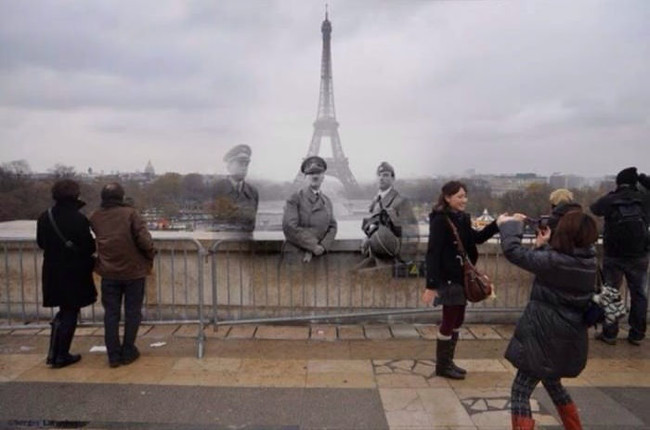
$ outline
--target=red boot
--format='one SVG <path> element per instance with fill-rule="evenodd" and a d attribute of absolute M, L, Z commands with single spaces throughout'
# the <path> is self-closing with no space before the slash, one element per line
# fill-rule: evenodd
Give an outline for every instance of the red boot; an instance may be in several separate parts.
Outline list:
<path fill-rule="evenodd" d="M 572 402 L 565 405 L 557 406 L 557 409 L 560 415 L 563 424 L 566 430 L 582 430 L 582 426 L 580 420 L 577 407 L 576 407 L 575 403 Z"/>
<path fill-rule="evenodd" d="M 535 422 L 531 417 L 522 416 L 518 415 L 512 415 L 512 430 L 533 430 Z"/>

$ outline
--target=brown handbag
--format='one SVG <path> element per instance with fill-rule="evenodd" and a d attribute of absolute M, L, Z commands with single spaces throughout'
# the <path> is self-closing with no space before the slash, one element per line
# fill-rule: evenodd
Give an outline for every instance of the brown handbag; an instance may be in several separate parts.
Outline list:
<path fill-rule="evenodd" d="M 449 224 L 455 237 L 457 249 L 462 261 L 464 280 L 464 292 L 467 300 L 474 303 L 482 301 L 491 296 L 494 288 L 493 283 L 487 275 L 480 273 L 470 260 L 464 248 L 456 227 L 450 219 L 446 217 Z"/>

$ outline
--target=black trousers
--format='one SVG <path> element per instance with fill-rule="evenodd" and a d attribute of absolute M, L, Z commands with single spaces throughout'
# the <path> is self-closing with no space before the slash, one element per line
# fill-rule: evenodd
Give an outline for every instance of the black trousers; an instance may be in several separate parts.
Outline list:
<path fill-rule="evenodd" d="M 142 318 L 142 307 L 144 296 L 145 278 L 130 280 L 118 280 L 102 279 L 101 287 L 102 293 L 102 303 L 105 313 L 104 318 L 105 340 L 109 362 L 117 362 L 134 354 L 137 349 L 135 345 L 137 334 Z M 120 343 L 119 330 L 122 302 L 124 302 L 124 313 L 125 319 L 123 339 Z"/>

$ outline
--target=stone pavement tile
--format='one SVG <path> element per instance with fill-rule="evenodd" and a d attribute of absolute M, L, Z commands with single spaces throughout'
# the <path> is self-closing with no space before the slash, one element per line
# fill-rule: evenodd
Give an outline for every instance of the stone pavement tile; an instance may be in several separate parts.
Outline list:
<path fill-rule="evenodd" d="M 0 336 L 6 335 L 10 335 L 12 331 L 13 330 L 7 329 L 0 329 Z"/>
<path fill-rule="evenodd" d="M 459 330 L 459 338 L 462 340 L 470 340 L 475 339 L 475 337 L 473 333 L 469 331 L 470 330 L 466 327 L 461 327 Z"/>
<path fill-rule="evenodd" d="M 484 388 L 497 389 L 510 388 L 514 377 L 513 375 L 507 372 L 468 372 L 465 380 L 448 380 L 453 389 L 470 388 Z"/>
<path fill-rule="evenodd" d="M 421 325 L 416 325 L 414 326 L 416 329 L 420 334 L 422 338 L 430 340 L 433 340 L 437 338 L 438 329 L 438 325 L 428 324 L 425 324 Z"/>
<path fill-rule="evenodd" d="M 16 382 L 30 382 L 34 381 L 43 382 L 96 382 L 95 375 L 99 369 L 83 367 L 78 364 L 59 369 L 53 369 L 43 364 L 42 366 L 38 366 L 28 369 L 13 379 Z"/>
<path fill-rule="evenodd" d="M 392 337 L 390 330 L 388 326 L 380 325 L 364 325 L 365 335 L 367 339 L 376 340 L 384 340 L 391 339 Z"/>
<path fill-rule="evenodd" d="M 375 376 L 376 383 L 379 388 L 427 388 L 429 385 L 426 378 L 419 375 L 397 374 L 380 374 Z"/>
<path fill-rule="evenodd" d="M 159 384 L 162 379 L 170 372 L 171 367 L 147 367 L 147 368 L 134 366 L 137 362 L 127 366 L 121 366 L 117 368 L 111 368 L 107 366 L 102 369 L 95 369 L 93 374 L 83 382 L 122 384 Z"/>
<path fill-rule="evenodd" d="M 626 426 L 643 426 L 643 422 L 631 412 L 624 405 L 620 404 L 613 398 L 607 395 L 607 391 L 602 390 L 598 388 L 578 387 L 568 389 L 572 398 L 577 405 L 582 423 L 585 428 L 591 428 L 591 426 L 600 426 L 614 428 L 622 428 Z M 543 388 L 539 387 L 534 391 L 534 398 L 538 399 L 541 405 L 555 417 L 558 418 L 554 405 Z M 645 404 L 648 405 L 647 398 Z"/>
<path fill-rule="evenodd" d="M 627 359 L 589 358 L 587 365 L 583 373 L 620 372 L 650 372 L 650 360 L 636 359 Z"/>
<path fill-rule="evenodd" d="M 340 373 L 307 373 L 306 386 L 312 388 L 316 387 L 337 388 L 375 388 L 376 386 L 375 380 L 372 374 L 369 373 L 344 372 Z"/>
<path fill-rule="evenodd" d="M 32 354 L 0 354 L 0 382 L 7 382 L 14 379 L 29 369 L 36 367 L 40 367 L 45 368 L 45 357 L 40 355 Z"/>
<path fill-rule="evenodd" d="M 417 389 L 417 393 L 425 409 L 431 416 L 431 421 L 433 425 L 440 426 L 468 426 L 475 425 L 460 400 L 452 389 L 440 388 L 428 388 L 426 389 Z"/>
<path fill-rule="evenodd" d="M 257 327 L 252 325 L 238 325 L 232 327 L 228 334 L 227 339 L 249 339 L 253 338 Z"/>
<path fill-rule="evenodd" d="M 511 423 L 510 412 L 510 390 L 502 389 L 456 389 L 456 394 L 465 408 L 473 422 L 479 429 L 498 428 L 510 428 Z M 549 425 L 556 425 L 557 421 L 545 411 L 541 411 L 539 403 L 535 399 L 531 399 L 531 408 L 538 424 L 545 423 Z"/>
<path fill-rule="evenodd" d="M 414 326 L 409 324 L 397 324 L 395 325 L 391 325 L 390 329 L 394 338 L 403 339 L 415 339 L 420 338 L 420 333 L 416 330 Z"/>
<path fill-rule="evenodd" d="M 435 342 L 427 341 L 420 339 L 394 339 L 390 341 L 353 341 L 349 342 L 351 358 L 392 359 L 431 359 L 435 354 Z"/>
<path fill-rule="evenodd" d="M 304 340 L 309 338 L 309 327 L 297 326 L 280 326 L 262 325 L 257 328 L 255 335 L 255 339 L 270 339 L 277 340 L 281 339 L 290 340 Z"/>
<path fill-rule="evenodd" d="M 617 386 L 636 387 L 650 387 L 650 374 L 643 372 L 614 372 L 604 373 L 606 372 L 596 373 L 586 372 L 581 375 L 590 385 L 600 387 L 613 387 Z"/>
<path fill-rule="evenodd" d="M 36 335 L 42 331 L 44 330 L 48 330 L 48 336 L 49 334 L 49 329 L 40 328 L 37 328 L 33 329 L 16 329 L 11 332 L 10 335 L 15 336 L 32 336 Z"/>
<path fill-rule="evenodd" d="M 455 359 L 454 362 L 459 366 L 466 369 L 469 372 L 508 372 L 508 368 L 502 364 L 501 360 L 495 359 Z"/>
<path fill-rule="evenodd" d="M 206 357 L 201 359 L 186 357 L 181 357 L 176 360 L 172 367 L 173 371 L 201 371 L 203 370 L 213 372 L 223 372 L 227 371 L 232 372 L 237 372 L 240 370 L 242 363 L 242 359 L 236 358 Z"/>
<path fill-rule="evenodd" d="M 502 358 L 498 360 L 501 364 L 501 365 L 505 367 L 507 371 L 513 375 L 516 375 L 517 371 L 517 370 L 507 359 L 503 358 Z"/>
<path fill-rule="evenodd" d="M 383 407 L 385 412 L 404 411 L 409 411 L 413 412 L 418 411 L 425 411 L 424 405 L 423 405 L 418 393 L 415 389 L 407 388 L 397 388 L 393 389 L 381 388 L 379 390 Z"/>
<path fill-rule="evenodd" d="M 239 372 L 236 377 L 237 386 L 248 387 L 283 387 L 304 388 L 306 385 L 307 374 L 254 374 L 243 372 Z"/>
<path fill-rule="evenodd" d="M 167 337 L 172 336 L 175 331 L 179 328 L 179 325 L 174 324 L 172 325 L 155 325 L 141 337 L 159 339 Z M 121 328 L 123 331 L 123 326 Z"/>
<path fill-rule="evenodd" d="M 279 360 L 251 359 L 246 358 L 242 360 L 239 372 L 242 374 L 253 375 L 268 376 L 307 375 L 307 360 Z"/>
<path fill-rule="evenodd" d="M 503 337 L 499 333 L 494 330 L 491 326 L 488 325 L 478 324 L 468 326 L 468 330 L 473 334 L 475 338 L 480 340 L 487 339 L 500 339 Z"/>
<path fill-rule="evenodd" d="M 214 338 L 221 339 L 226 338 L 228 334 L 232 327 L 233 326 L 227 325 L 211 325 L 205 327 L 204 331 L 204 335 L 208 338 Z"/>
<path fill-rule="evenodd" d="M 199 334 L 199 324 L 182 324 L 173 334 L 174 337 L 186 337 L 197 338 Z"/>
<path fill-rule="evenodd" d="M 507 340 L 511 339 L 514 333 L 515 327 L 514 325 L 508 325 L 502 324 L 504 325 L 494 325 L 493 328 L 502 338 Z"/>
<path fill-rule="evenodd" d="M 650 405 L 650 390 L 644 388 L 624 387 L 618 387 L 614 388 L 601 388 L 601 391 L 614 400 L 620 405 L 633 412 L 637 418 L 644 422 L 644 425 L 650 428 L 650 408 L 647 406 Z"/>
<path fill-rule="evenodd" d="M 368 360 L 308 360 L 307 365 L 307 371 L 309 374 L 322 373 L 359 373 L 371 375 L 373 374 L 373 368 L 371 362 Z"/>
<path fill-rule="evenodd" d="M 231 372 L 225 372 L 202 370 L 176 370 L 172 369 L 158 382 L 162 385 L 175 385 L 198 386 L 215 386 L 234 387 L 244 385 L 239 382 L 237 373 Z"/>
<path fill-rule="evenodd" d="M 101 330 L 97 327 L 78 327 L 75 331 L 75 336 L 83 336 L 81 337 L 90 336 L 95 336 L 99 331 L 103 336 L 103 330 Z"/>
<path fill-rule="evenodd" d="M 344 325 L 338 327 L 338 338 L 342 340 L 358 340 L 365 339 L 364 331 L 362 326 L 354 325 Z"/>
<path fill-rule="evenodd" d="M 312 340 L 333 341 L 337 340 L 337 329 L 335 325 L 312 325 L 311 328 L 311 332 L 310 339 Z"/>

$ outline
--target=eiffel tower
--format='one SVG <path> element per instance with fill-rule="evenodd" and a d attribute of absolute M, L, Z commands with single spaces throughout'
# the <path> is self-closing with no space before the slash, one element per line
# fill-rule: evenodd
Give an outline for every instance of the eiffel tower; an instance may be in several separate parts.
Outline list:
<path fill-rule="evenodd" d="M 332 157 L 325 158 L 328 166 L 327 175 L 338 178 L 343 185 L 348 196 L 359 195 L 359 186 L 350 169 L 347 157 L 345 157 L 341 144 L 338 129 L 339 124 L 336 120 L 334 101 L 330 44 L 332 27 L 328 17 L 328 13 L 326 8 L 325 20 L 322 22 L 321 29 L 323 42 L 321 68 L 320 94 L 319 99 L 317 117 L 314 123 L 314 131 L 306 158 L 310 156 L 318 155 L 320 150 L 321 142 L 324 137 L 329 137 L 332 150 Z M 303 175 L 299 172 L 294 182 L 296 186 L 303 181 Z"/>

